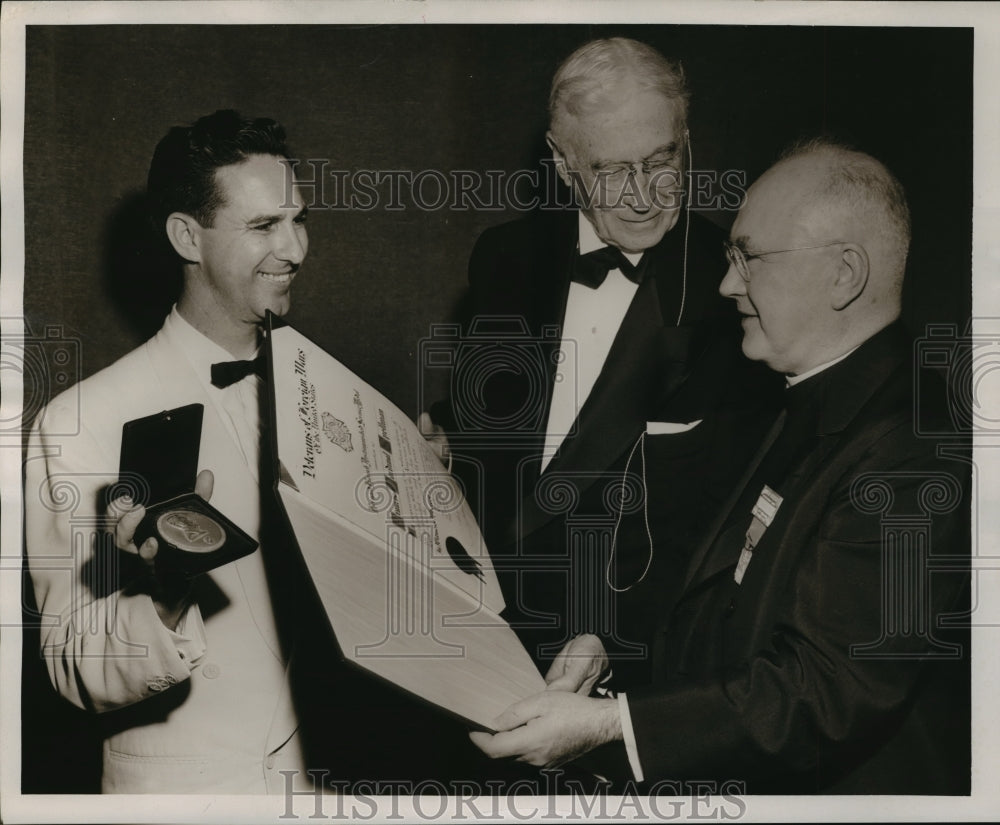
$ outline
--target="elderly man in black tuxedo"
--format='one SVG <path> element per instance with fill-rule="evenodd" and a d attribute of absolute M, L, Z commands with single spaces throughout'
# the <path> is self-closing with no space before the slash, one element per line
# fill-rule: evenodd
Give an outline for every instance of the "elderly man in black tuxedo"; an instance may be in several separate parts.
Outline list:
<path fill-rule="evenodd" d="M 491 756 L 517 756 L 536 765 L 558 764 L 607 743 L 627 755 L 635 779 L 743 780 L 751 793 L 966 793 L 970 792 L 968 644 L 961 636 L 949 638 L 944 616 L 959 617 L 969 596 L 963 568 L 969 547 L 968 463 L 948 458 L 915 426 L 912 348 L 898 321 L 910 221 L 902 188 L 875 158 L 829 143 L 813 142 L 790 152 L 752 186 L 726 245 L 730 266 L 721 288 L 742 315 L 743 351 L 787 378 L 784 407 L 689 562 L 683 595 L 664 616 L 654 645 L 654 682 L 607 699 L 587 696 L 607 661 L 593 636 L 575 642 L 591 656 L 561 657 L 550 674 L 548 691 L 512 706 L 496 723 L 499 734 L 472 733 L 473 740 Z M 721 432 L 742 422 L 721 412 L 702 426 Z M 921 422 L 935 411 L 921 406 Z M 920 386 L 923 405 L 933 396 Z"/>
<path fill-rule="evenodd" d="M 559 68 L 552 83 L 548 140 L 559 176 L 572 191 L 578 209 L 540 212 L 482 233 L 469 263 L 471 317 L 460 349 L 449 404 L 435 411 L 435 419 L 447 428 L 457 473 L 465 480 L 505 590 L 509 618 L 537 662 L 549 663 L 567 641 L 584 632 L 599 633 L 620 669 L 643 668 L 648 660 L 649 606 L 680 580 L 684 561 L 671 548 L 684 545 L 661 528 L 665 517 L 691 503 L 697 465 L 685 464 L 687 478 L 670 497 L 671 506 L 649 507 L 644 488 L 643 463 L 655 460 L 662 465 L 673 451 L 690 455 L 698 424 L 741 370 L 750 367 L 739 352 L 739 326 L 731 305 L 716 293 L 724 271 L 721 230 L 684 207 L 684 177 L 690 156 L 687 122 L 688 93 L 682 68 L 642 42 L 616 38 L 590 42 L 573 53 Z M 649 542 L 660 532 L 661 552 L 653 559 Z"/>

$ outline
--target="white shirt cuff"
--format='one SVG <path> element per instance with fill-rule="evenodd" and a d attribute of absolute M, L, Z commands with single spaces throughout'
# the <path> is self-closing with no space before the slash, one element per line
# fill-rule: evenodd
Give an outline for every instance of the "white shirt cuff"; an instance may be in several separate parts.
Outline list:
<path fill-rule="evenodd" d="M 190 669 L 200 664 L 207 651 L 207 640 L 204 625 L 199 606 L 195 603 L 188 607 L 178 622 L 175 630 L 165 628 L 180 657 Z"/>
<path fill-rule="evenodd" d="M 617 698 L 619 708 L 621 727 L 627 755 L 630 766 L 637 782 L 643 782 L 644 778 L 640 761 L 629 709 L 625 693 L 619 693 Z"/>

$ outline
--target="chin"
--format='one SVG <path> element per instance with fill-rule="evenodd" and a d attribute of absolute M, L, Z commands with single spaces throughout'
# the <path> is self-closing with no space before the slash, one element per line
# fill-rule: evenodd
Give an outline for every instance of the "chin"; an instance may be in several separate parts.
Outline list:
<path fill-rule="evenodd" d="M 619 230 L 616 234 L 623 249 L 632 252 L 640 252 L 657 245 L 673 226 L 675 222 L 672 216 L 662 214 L 643 223 L 635 223 L 619 220 L 618 225 Z"/>
<path fill-rule="evenodd" d="M 270 301 L 264 304 L 260 313 L 260 318 L 265 318 L 268 310 L 275 315 L 282 318 L 290 309 L 290 299 L 286 295 L 283 299 Z"/>
<path fill-rule="evenodd" d="M 766 358 L 766 350 L 759 341 L 755 340 L 755 336 L 751 333 L 744 333 L 742 344 L 742 351 L 747 358 L 754 361 L 764 361 Z"/>

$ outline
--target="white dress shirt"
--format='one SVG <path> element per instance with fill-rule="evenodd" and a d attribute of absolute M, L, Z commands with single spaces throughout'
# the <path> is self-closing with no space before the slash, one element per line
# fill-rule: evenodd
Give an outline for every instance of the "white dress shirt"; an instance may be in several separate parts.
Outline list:
<path fill-rule="evenodd" d="M 254 479 L 258 479 L 259 443 L 260 436 L 258 399 L 259 377 L 252 374 L 226 388 L 220 389 L 211 384 L 211 365 L 218 362 L 236 360 L 231 354 L 190 325 L 179 313 L 175 305 L 163 325 L 182 350 L 219 410 L 220 417 L 236 440 L 247 462 L 247 467 Z M 194 668 L 204 658 L 207 648 L 207 639 L 201 612 L 196 602 L 187 608 L 173 631 L 167 630 L 181 656 Z"/>
<path fill-rule="evenodd" d="M 617 269 L 611 269 L 603 283 L 596 289 L 574 282 L 570 284 L 562 330 L 562 335 L 542 457 L 542 472 L 546 468 L 565 437 L 572 432 L 580 411 L 587 399 L 603 367 L 611 347 L 638 287 Z M 583 255 L 602 248 L 606 245 L 597 235 L 590 221 L 579 212 L 579 254 Z M 637 264 L 643 253 L 624 253 L 633 264 Z"/>
<path fill-rule="evenodd" d="M 230 353 L 190 325 L 178 312 L 175 306 L 164 325 L 169 326 L 194 369 L 207 394 L 213 401 L 225 425 L 241 449 L 249 472 L 258 481 L 259 444 L 260 440 L 259 397 L 260 378 L 253 373 L 225 388 L 218 388 L 211 384 L 211 364 L 238 360 Z"/>

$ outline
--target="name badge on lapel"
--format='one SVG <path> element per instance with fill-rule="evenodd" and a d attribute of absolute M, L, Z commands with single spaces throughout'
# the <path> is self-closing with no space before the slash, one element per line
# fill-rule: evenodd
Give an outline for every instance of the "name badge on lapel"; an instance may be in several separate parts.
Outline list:
<path fill-rule="evenodd" d="M 734 574 L 734 579 L 737 584 L 741 584 L 755 548 L 766 530 L 771 524 L 783 500 L 782 496 L 766 485 L 764 485 L 756 503 L 752 510 L 752 522 L 746 533 L 745 541 Z"/>

